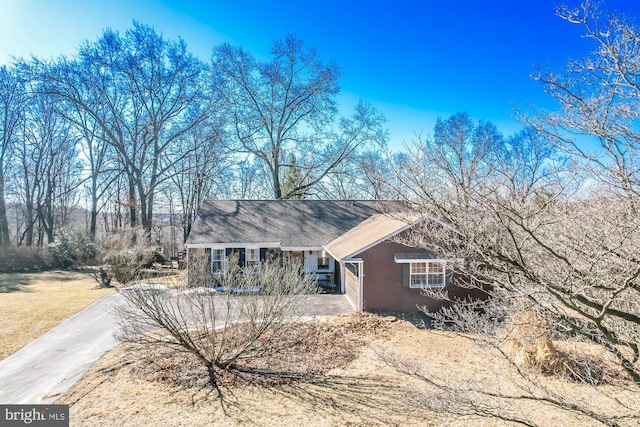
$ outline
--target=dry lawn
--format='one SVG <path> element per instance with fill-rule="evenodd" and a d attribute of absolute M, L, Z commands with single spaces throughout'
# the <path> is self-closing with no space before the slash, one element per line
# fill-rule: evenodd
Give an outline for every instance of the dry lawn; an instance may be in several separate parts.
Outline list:
<path fill-rule="evenodd" d="M 34 339 L 58 324 L 62 320 L 76 313 L 100 297 L 110 292 L 110 289 L 93 289 L 97 284 L 90 274 L 82 272 L 56 271 L 39 273 L 0 273 L 0 359 L 7 357 Z"/>
<path fill-rule="evenodd" d="M 270 426 L 426 426 L 435 425 L 490 426 L 513 425 L 505 421 L 481 419 L 467 416 L 454 417 L 421 409 L 420 400 L 438 394 L 424 382 L 397 372 L 380 358 L 380 353 L 391 352 L 410 358 L 418 358 L 429 370 L 438 372 L 450 386 L 478 385 L 487 389 L 514 390 L 513 368 L 493 357 L 490 351 L 465 338 L 448 333 L 422 329 L 409 322 L 374 316 L 354 316 L 331 317 L 327 323 L 306 324 L 300 332 L 311 336 L 315 346 L 303 356 L 301 347 L 283 354 L 284 361 L 255 365 L 255 369 L 270 369 L 276 376 L 223 375 L 219 392 L 207 385 L 207 373 L 188 356 L 157 352 L 133 354 L 122 345 L 105 356 L 66 394 L 57 403 L 71 404 L 70 417 L 72 426 L 161 426 L 237 426 L 241 425 Z M 542 425 L 584 426 L 599 425 L 578 416 L 564 413 L 536 402 L 520 403 L 510 402 L 504 411 L 533 417 Z M 578 395 L 595 406 L 611 404 L 595 389 L 556 379 L 541 378 L 549 387 Z M 640 391 L 634 388 L 622 393 L 616 389 L 617 397 L 629 401 L 639 398 Z"/>

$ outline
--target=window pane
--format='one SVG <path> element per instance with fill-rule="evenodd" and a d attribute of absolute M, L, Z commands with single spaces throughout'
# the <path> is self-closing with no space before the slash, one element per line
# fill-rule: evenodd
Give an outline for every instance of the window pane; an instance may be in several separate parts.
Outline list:
<path fill-rule="evenodd" d="M 414 274 L 426 273 L 426 266 L 427 264 L 423 262 L 419 262 L 415 263 L 410 263 L 411 269 L 411 273 Z"/>
<path fill-rule="evenodd" d="M 427 276 L 424 274 L 412 274 L 411 277 L 410 286 L 413 287 L 421 287 L 425 286 Z"/>
<path fill-rule="evenodd" d="M 442 263 L 430 262 L 428 267 L 430 273 L 438 273 L 442 274 L 444 271 L 444 264 Z"/>
<path fill-rule="evenodd" d="M 441 274 L 429 274 L 428 277 L 428 285 L 431 286 L 443 286 L 444 284 L 444 280 L 443 282 L 444 276 Z"/>

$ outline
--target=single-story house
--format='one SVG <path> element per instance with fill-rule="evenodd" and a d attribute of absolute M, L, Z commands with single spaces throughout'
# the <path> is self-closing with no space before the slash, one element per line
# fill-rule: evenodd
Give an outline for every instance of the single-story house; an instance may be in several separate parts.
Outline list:
<path fill-rule="evenodd" d="M 442 288 L 451 286 L 451 275 L 446 266 L 447 261 L 420 248 L 409 247 L 392 239 L 415 225 L 391 215 L 406 210 L 406 205 L 398 201 L 324 200 L 208 200 L 203 203 L 186 242 L 187 258 L 201 252 L 209 255 L 212 275 L 221 269 L 229 256 L 235 253 L 243 266 L 259 268 L 260 263 L 272 259 L 298 262 L 327 289 L 343 293 L 356 311 L 383 311 L 416 312 L 418 304 L 436 311 L 444 302 L 423 297 L 421 290 L 425 287 Z"/>

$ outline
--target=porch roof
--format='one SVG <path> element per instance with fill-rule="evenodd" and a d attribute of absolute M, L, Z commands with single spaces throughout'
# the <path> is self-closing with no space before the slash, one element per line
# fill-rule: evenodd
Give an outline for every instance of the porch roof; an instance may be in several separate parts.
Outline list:
<path fill-rule="evenodd" d="M 332 255 L 339 260 L 351 257 L 385 240 L 410 227 L 412 222 L 384 214 L 377 214 L 372 216 L 347 232 L 334 240 L 325 247 Z"/>

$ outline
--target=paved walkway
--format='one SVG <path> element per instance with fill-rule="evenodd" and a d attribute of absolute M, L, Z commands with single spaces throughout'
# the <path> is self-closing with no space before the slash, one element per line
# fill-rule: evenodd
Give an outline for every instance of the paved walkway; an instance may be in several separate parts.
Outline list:
<path fill-rule="evenodd" d="M 99 299 L 80 312 L 66 319 L 49 331 L 31 342 L 14 354 L 0 361 L 0 404 L 44 404 L 53 403 L 66 391 L 103 355 L 114 347 L 117 343 L 113 335 L 115 320 L 110 308 L 124 300 L 123 296 L 115 292 Z M 307 300 L 306 307 L 309 315 L 336 315 L 354 312 L 344 295 L 314 295 Z"/>

